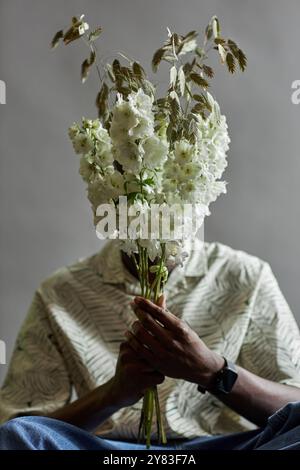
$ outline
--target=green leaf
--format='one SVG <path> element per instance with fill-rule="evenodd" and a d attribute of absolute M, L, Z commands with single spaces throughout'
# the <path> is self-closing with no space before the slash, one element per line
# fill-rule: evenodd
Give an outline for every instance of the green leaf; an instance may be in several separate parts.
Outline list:
<path fill-rule="evenodd" d="M 190 76 L 191 80 L 198 85 L 204 88 L 205 88 L 209 87 L 209 83 L 202 77 L 198 74 L 194 73 L 191 73 Z"/>
<path fill-rule="evenodd" d="M 235 65 L 235 60 L 233 55 L 232 55 L 229 51 L 226 56 L 226 64 L 229 71 L 229 72 L 233 74 L 234 73 L 236 68 Z"/>
<path fill-rule="evenodd" d="M 98 39 L 101 34 L 102 30 L 101 26 L 100 28 L 99 26 L 98 28 L 91 32 L 88 37 L 88 40 L 92 42 Z"/>
<path fill-rule="evenodd" d="M 64 36 L 63 30 L 61 30 L 57 32 L 54 36 L 51 42 L 51 48 L 54 49 L 57 47 L 60 41 Z"/>
<path fill-rule="evenodd" d="M 149 177 L 151 178 L 147 178 L 144 180 L 142 182 L 143 185 L 154 185 L 155 182 L 153 177 Z"/>

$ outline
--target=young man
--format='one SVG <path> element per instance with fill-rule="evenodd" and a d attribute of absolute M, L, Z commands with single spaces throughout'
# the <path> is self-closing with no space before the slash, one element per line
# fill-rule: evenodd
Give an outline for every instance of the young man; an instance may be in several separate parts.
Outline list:
<path fill-rule="evenodd" d="M 183 268 L 177 267 L 171 272 L 165 288 L 166 307 L 162 298 L 159 307 L 139 297 L 139 285 L 133 268 L 120 251 L 116 241 L 111 241 L 97 254 L 70 267 L 60 270 L 42 284 L 36 293 L 27 318 L 18 337 L 9 370 L 0 395 L 0 420 L 8 422 L 0 427 L 0 449 L 136 449 L 144 446 L 136 444 L 143 392 L 147 387 L 158 384 L 169 448 L 206 449 L 300 448 L 300 404 L 290 402 L 300 402 L 300 335 L 295 321 L 271 271 L 269 265 L 256 258 L 217 243 L 205 244 L 201 252 L 192 252 Z M 73 390 L 78 397 L 71 402 Z M 154 434 L 153 448 L 158 448 Z"/>

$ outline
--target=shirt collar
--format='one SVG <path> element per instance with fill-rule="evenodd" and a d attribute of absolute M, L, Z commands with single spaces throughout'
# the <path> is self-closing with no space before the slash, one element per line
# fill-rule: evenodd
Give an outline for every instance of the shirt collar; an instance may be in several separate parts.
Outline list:
<path fill-rule="evenodd" d="M 118 240 L 110 240 L 104 247 L 99 254 L 97 262 L 98 272 L 101 272 L 103 283 L 116 284 L 125 284 L 126 282 L 137 283 L 138 281 L 128 270 L 124 265 L 122 260 L 120 246 Z M 188 248 L 190 253 L 188 258 L 184 263 L 183 269 L 184 271 L 184 277 L 201 277 L 207 272 L 207 265 L 206 244 L 202 242 L 193 242 Z M 181 269 L 180 267 L 174 269 Z"/>

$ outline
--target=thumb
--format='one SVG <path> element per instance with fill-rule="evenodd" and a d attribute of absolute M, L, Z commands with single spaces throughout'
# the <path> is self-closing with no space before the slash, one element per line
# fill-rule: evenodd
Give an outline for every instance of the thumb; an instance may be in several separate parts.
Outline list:
<path fill-rule="evenodd" d="M 162 294 L 159 298 L 157 302 L 157 305 L 163 308 L 166 308 L 166 300 L 164 295 Z"/>

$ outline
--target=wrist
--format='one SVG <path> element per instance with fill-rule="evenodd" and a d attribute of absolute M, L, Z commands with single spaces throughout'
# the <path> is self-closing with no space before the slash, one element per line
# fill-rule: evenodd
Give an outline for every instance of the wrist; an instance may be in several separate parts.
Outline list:
<path fill-rule="evenodd" d="M 208 391 L 214 387 L 215 381 L 218 373 L 221 371 L 225 364 L 225 360 L 222 356 L 212 351 L 209 359 L 206 363 L 205 369 L 199 367 L 199 374 L 198 372 L 196 383 Z"/>
<path fill-rule="evenodd" d="M 106 391 L 105 389 L 105 394 L 107 399 L 108 405 L 113 412 L 115 412 L 122 408 L 122 397 L 119 388 L 116 383 L 115 378 L 116 377 L 112 377 L 105 385 Z"/>

